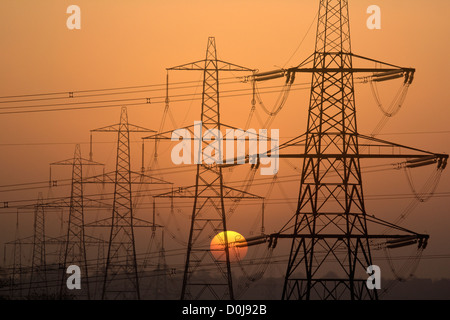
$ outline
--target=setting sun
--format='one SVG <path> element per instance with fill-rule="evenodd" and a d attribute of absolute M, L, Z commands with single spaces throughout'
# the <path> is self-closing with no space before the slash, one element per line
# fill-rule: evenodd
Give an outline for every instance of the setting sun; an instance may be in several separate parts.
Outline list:
<path fill-rule="evenodd" d="M 247 250 L 247 244 L 246 240 L 240 233 L 232 231 L 226 231 L 227 239 L 229 246 L 230 262 L 234 262 L 242 259 L 246 256 Z M 210 249 L 215 259 L 219 261 L 226 261 L 225 252 L 225 232 L 221 232 L 215 236 L 212 240 L 210 245 Z"/>

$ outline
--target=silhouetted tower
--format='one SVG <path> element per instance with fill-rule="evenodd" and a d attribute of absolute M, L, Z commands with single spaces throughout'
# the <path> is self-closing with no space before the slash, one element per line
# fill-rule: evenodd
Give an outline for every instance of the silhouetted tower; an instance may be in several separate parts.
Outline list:
<path fill-rule="evenodd" d="M 302 169 L 300 192 L 294 234 L 304 229 L 315 235 L 312 239 L 293 239 L 283 295 L 284 299 L 294 298 L 303 299 L 313 298 L 310 291 L 327 289 L 334 293 L 340 286 L 347 289 L 351 299 L 358 299 L 363 293 L 358 290 L 365 290 L 371 298 L 376 298 L 377 290 L 368 290 L 361 276 L 367 266 L 372 265 L 372 260 L 367 235 L 360 165 L 359 159 L 354 157 L 326 156 L 330 154 L 347 155 L 355 155 L 359 154 L 355 110 L 353 73 L 349 70 L 352 66 L 348 9 L 347 1 L 337 0 L 320 1 L 313 67 L 325 71 L 313 72 L 312 79 L 305 148 L 306 157 Z M 299 282 L 293 275 L 303 254 L 302 268 L 305 278 Z M 333 266 L 325 265 L 336 273 L 328 279 L 329 274 L 322 274 L 323 262 L 332 260 Z M 320 238 L 321 234 L 342 234 L 342 238 Z M 295 296 L 294 286 L 300 286 L 300 296 Z M 338 69 L 347 69 L 346 71 L 328 72 L 325 70 L 333 68 Z M 356 234 L 364 236 L 356 239 L 349 237 Z M 354 287 L 358 280 L 359 289 Z M 328 259 L 329 254 L 336 259 Z"/>
<path fill-rule="evenodd" d="M 195 190 L 190 194 L 188 189 L 182 196 L 186 197 L 188 193 L 194 200 L 182 288 L 181 299 L 234 299 L 228 243 L 229 239 L 225 238 L 225 259 L 219 261 L 215 259 L 209 249 L 210 241 L 216 234 L 227 230 L 224 198 L 233 199 L 255 196 L 224 186 L 221 166 L 214 162 L 210 164 L 205 164 L 209 159 L 204 159 L 197 167 Z M 166 69 L 170 70 L 195 70 L 203 72 L 203 85 L 201 115 L 201 127 L 199 123 L 196 131 L 194 129 L 194 156 L 201 160 L 204 148 L 210 144 L 210 142 L 199 143 L 202 134 L 208 130 L 219 133 L 222 127 L 230 127 L 221 123 L 220 116 L 219 91 L 219 71 L 239 71 L 252 72 L 252 69 L 247 68 L 226 62 L 217 59 L 215 37 L 208 37 L 206 59 Z M 203 267 L 208 265 L 218 267 L 211 274 L 213 278 L 209 279 Z M 222 146 L 217 144 L 214 151 L 216 155 L 223 156 Z M 162 196 L 174 197 L 174 192 Z M 199 136 L 195 136 L 195 132 L 201 132 Z"/>
<path fill-rule="evenodd" d="M 129 136 L 130 132 L 140 132 L 145 133 L 154 132 L 156 131 L 130 124 L 129 125 L 126 107 L 121 107 L 120 123 L 93 130 L 95 132 L 117 132 L 117 151 L 113 207 L 109 242 L 106 263 L 102 295 L 102 299 L 140 299 L 140 294 L 136 255 L 134 231 L 133 214 L 132 191 L 131 186 L 132 182 L 130 166 L 130 143 Z"/>
<path fill-rule="evenodd" d="M 168 283 L 168 278 L 170 274 L 169 268 L 166 262 L 165 250 L 164 245 L 164 230 L 162 230 L 161 241 L 160 248 L 158 254 L 158 260 L 157 265 L 155 271 L 156 275 L 154 292 L 155 294 L 154 299 L 158 300 L 159 299 L 164 299 L 164 297 L 167 297 L 167 293 L 169 288 Z"/>
<path fill-rule="evenodd" d="M 23 271 L 22 262 L 22 246 L 20 237 L 19 220 L 19 213 L 17 210 L 16 217 L 15 238 L 13 250 L 13 262 L 11 278 L 11 291 L 10 293 L 11 297 L 18 296 L 19 298 L 22 294 L 22 275 Z"/>
<path fill-rule="evenodd" d="M 197 266 L 205 261 L 205 255 L 210 255 L 207 241 L 205 250 L 205 243 L 199 242 L 202 234 L 209 235 L 223 231 L 225 232 L 225 243 L 228 242 L 226 235 L 227 228 L 225 211 L 223 199 L 223 182 L 222 169 L 217 166 L 208 166 L 197 164 L 196 187 L 187 252 L 182 289 L 182 299 L 193 298 L 204 289 L 205 284 L 201 283 L 199 278 L 194 278 L 194 273 Z M 202 124 L 202 130 L 215 129 L 220 130 L 219 89 L 218 83 L 219 77 L 215 38 L 210 37 L 208 41 L 204 69 L 201 118 Z M 221 297 L 233 298 L 232 280 L 228 244 L 225 248 L 226 257 L 225 262 L 219 262 L 223 277 L 219 278 L 219 283 L 207 287 Z M 220 195 L 219 199 L 212 200 L 209 196 Z M 198 148 L 199 153 L 203 151 L 203 146 Z M 200 198 L 200 194 L 207 197 Z"/>
<path fill-rule="evenodd" d="M 86 253 L 86 241 L 85 236 L 83 184 L 83 166 L 90 165 L 102 165 L 102 164 L 82 158 L 81 153 L 80 145 L 76 144 L 73 158 L 52 163 L 49 165 L 68 165 L 72 166 L 71 193 L 69 208 L 69 213 L 66 238 L 64 245 L 62 272 L 62 277 L 60 289 L 60 297 L 63 298 L 67 294 L 79 296 L 84 296 L 90 299 L 89 278 L 88 267 Z M 76 265 L 80 267 L 83 281 L 81 290 L 68 290 L 66 283 L 67 276 L 66 272 L 68 265 Z"/>
<path fill-rule="evenodd" d="M 46 266 L 46 247 L 45 243 L 46 239 L 45 232 L 45 218 L 42 193 L 39 193 L 37 202 L 35 206 L 34 215 L 34 228 L 32 250 L 32 260 L 29 291 L 28 294 L 31 298 L 35 298 L 39 297 L 43 298 L 47 297 L 48 293 L 47 273 Z"/>
<path fill-rule="evenodd" d="M 298 72 L 312 73 L 312 79 L 307 127 L 307 132 L 294 142 L 294 139 L 285 145 L 304 146 L 304 153 L 297 156 L 304 159 L 301 176 L 298 205 L 294 218 L 293 233 L 287 237 L 293 238 L 285 279 L 282 299 L 377 299 L 377 290 L 371 290 L 366 285 L 367 277 L 366 268 L 373 263 L 369 244 L 371 239 L 389 239 L 388 235 L 372 235 L 368 233 L 368 222 L 378 223 L 393 229 L 409 232 L 409 231 L 367 215 L 364 200 L 360 162 L 360 158 L 418 158 L 406 162 L 406 166 L 424 165 L 437 162 L 439 169 L 449 156 L 435 154 L 360 135 L 357 130 L 353 75 L 357 72 L 373 72 L 372 81 L 382 81 L 405 76 L 405 84 L 409 85 L 412 81 L 414 69 L 400 67 L 352 54 L 351 51 L 348 6 L 348 0 L 320 0 L 315 50 L 314 54 L 297 67 L 289 69 L 287 73 Z M 385 242 L 392 247 L 414 243 L 419 243 L 419 248 L 426 246 L 427 235 L 420 235 L 410 231 L 410 235 L 392 235 L 398 239 Z M 374 144 L 383 149 L 405 148 L 412 153 L 406 154 L 394 152 L 387 154 L 364 154 L 360 151 L 361 140 Z M 385 67 L 379 68 L 353 68 L 353 56 L 372 62 L 379 62 Z M 305 66 L 312 62 L 312 67 Z"/>

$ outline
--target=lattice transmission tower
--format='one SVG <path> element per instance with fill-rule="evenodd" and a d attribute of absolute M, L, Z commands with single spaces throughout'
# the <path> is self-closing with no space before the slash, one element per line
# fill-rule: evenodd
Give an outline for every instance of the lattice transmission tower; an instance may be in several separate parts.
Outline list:
<path fill-rule="evenodd" d="M 34 228 L 32 246 L 32 259 L 29 289 L 28 296 L 33 299 L 40 298 L 46 298 L 48 295 L 47 269 L 46 264 L 46 244 L 45 221 L 45 212 L 43 202 L 43 197 L 42 193 L 39 193 L 36 205 L 34 211 Z"/>
<path fill-rule="evenodd" d="M 134 235 L 135 220 L 133 209 L 132 190 L 133 174 L 130 163 L 130 141 L 129 136 L 131 132 L 144 133 L 151 133 L 156 131 L 128 123 L 127 107 L 121 107 L 120 123 L 92 130 L 94 132 L 117 132 L 117 140 L 116 169 L 114 172 L 114 194 L 112 214 L 111 219 L 104 220 L 102 225 L 110 227 L 110 235 L 108 243 L 108 247 L 102 293 L 102 299 L 140 299 L 140 293 L 137 261 L 136 256 L 135 236 Z"/>
<path fill-rule="evenodd" d="M 406 85 L 412 84 L 414 70 L 355 55 L 351 51 L 348 0 L 320 0 L 314 53 L 297 67 L 285 70 L 283 74 L 312 73 L 311 89 L 306 133 L 280 146 L 280 150 L 296 147 L 305 150 L 296 154 L 281 153 L 280 158 L 303 158 L 297 210 L 290 222 L 279 233 L 270 236 L 274 238 L 292 238 L 289 260 L 285 276 L 282 299 L 378 299 L 377 290 L 371 290 L 366 286 L 367 277 L 366 268 L 373 264 L 370 247 L 373 240 L 379 240 L 392 247 L 416 243 L 421 249 L 426 246 L 428 235 L 422 235 L 367 215 L 363 191 L 360 158 L 409 158 L 403 166 L 410 167 L 434 163 L 443 169 L 449 155 L 437 154 L 400 145 L 359 134 L 357 128 L 353 73 L 361 72 L 372 73 L 371 80 L 380 81 L 403 77 Z M 381 225 L 401 233 L 393 235 L 369 233 L 369 224 Z M 353 68 L 353 58 L 380 63 L 381 68 Z M 371 146 L 389 153 L 364 152 Z"/>
<path fill-rule="evenodd" d="M 203 72 L 203 85 L 200 123 L 183 128 L 189 131 L 194 142 L 194 158 L 199 159 L 205 156 L 196 167 L 195 185 L 181 188 L 171 192 L 154 196 L 158 198 L 194 198 L 184 271 L 181 296 L 181 300 L 200 299 L 234 299 L 232 274 L 231 270 L 229 244 L 235 239 L 227 239 L 227 224 L 225 204 L 225 200 L 256 199 L 262 199 L 259 196 L 224 185 L 221 164 L 216 163 L 217 155 L 221 158 L 224 154 L 220 142 L 214 146 L 214 156 L 207 155 L 203 152 L 207 147 L 211 148 L 213 143 L 202 140 L 201 135 L 209 131 L 214 135 L 214 140 L 218 140 L 217 132 L 224 128 L 236 129 L 222 123 L 220 117 L 219 88 L 219 74 L 224 71 L 243 72 L 254 72 L 254 70 L 217 59 L 216 43 L 214 37 L 209 37 L 207 47 L 205 59 L 169 68 L 166 70 L 178 70 L 199 71 Z M 210 249 L 210 243 L 213 237 L 220 232 L 224 232 L 224 259 L 216 259 Z M 170 139 L 170 132 L 165 132 L 157 135 L 145 137 L 149 139 Z M 208 274 L 205 270 L 205 266 L 213 266 L 214 271 Z M 248 139 L 256 139 L 257 135 L 249 135 Z"/>
<path fill-rule="evenodd" d="M 62 263 L 62 276 L 59 295 L 63 298 L 68 295 L 82 297 L 89 299 L 91 298 L 89 284 L 89 276 L 86 252 L 86 246 L 87 238 L 85 235 L 84 200 L 83 189 L 83 166 L 100 165 L 104 165 L 94 161 L 82 158 L 80 145 L 76 144 L 73 158 L 51 163 L 50 166 L 59 165 L 72 166 L 71 193 L 69 207 L 69 213 L 66 237 L 64 243 Z M 76 265 L 80 268 L 83 281 L 81 290 L 67 290 L 66 279 L 67 275 L 66 272 L 68 265 Z"/>

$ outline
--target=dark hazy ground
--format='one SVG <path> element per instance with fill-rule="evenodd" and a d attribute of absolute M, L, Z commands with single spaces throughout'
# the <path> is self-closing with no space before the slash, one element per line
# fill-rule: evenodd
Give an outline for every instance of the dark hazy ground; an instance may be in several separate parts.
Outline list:
<path fill-rule="evenodd" d="M 382 279 L 381 283 L 380 300 L 389 300 L 393 299 L 400 300 L 450 300 L 450 279 L 444 279 L 433 281 L 430 279 L 424 279 L 414 278 L 403 282 L 397 281 L 393 283 L 389 280 Z M 262 279 L 253 287 L 248 290 L 246 297 L 257 299 L 280 299 L 282 288 L 282 279 L 270 278 L 272 279 Z M 389 286 L 388 290 L 384 292 L 383 288 L 387 286 Z"/>
<path fill-rule="evenodd" d="M 450 300 L 450 279 L 431 280 L 431 279 L 412 278 L 405 281 L 394 281 L 381 278 L 381 289 L 378 291 L 380 300 Z M 141 298 L 145 300 L 179 300 L 182 280 L 180 276 L 170 276 L 164 277 L 164 275 L 146 274 L 148 275 L 141 278 Z M 245 282 L 238 279 L 234 279 L 235 300 L 280 300 L 282 291 L 283 282 L 283 278 L 267 277 L 263 278 L 250 284 L 246 289 L 244 284 Z M 0 299 L 27 299 L 27 297 L 10 296 L 5 275 L 3 274 L 0 284 Z M 94 281 L 90 280 L 91 294 L 94 300 L 100 299 L 100 286 Z M 24 280 L 22 293 L 28 292 L 28 281 Z M 57 281 L 50 280 L 50 283 L 56 284 L 56 286 L 52 285 L 50 291 L 57 290 Z M 48 299 L 54 299 L 57 295 L 50 295 Z"/>

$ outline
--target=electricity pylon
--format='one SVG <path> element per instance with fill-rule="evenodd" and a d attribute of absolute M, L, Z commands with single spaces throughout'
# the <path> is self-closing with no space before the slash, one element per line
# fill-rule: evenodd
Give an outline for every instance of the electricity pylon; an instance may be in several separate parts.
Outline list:
<path fill-rule="evenodd" d="M 30 280 L 29 291 L 28 293 L 29 297 L 34 298 L 38 297 L 43 298 L 47 297 L 48 293 L 47 273 L 46 266 L 46 246 L 45 223 L 45 218 L 42 193 L 39 193 L 37 202 L 35 206 L 34 215 L 34 229 L 32 247 L 32 260 Z"/>
<path fill-rule="evenodd" d="M 437 162 L 439 170 L 445 168 L 448 155 L 436 154 L 360 135 L 357 129 L 353 74 L 357 72 L 374 73 L 371 81 L 382 81 L 404 76 L 407 86 L 412 82 L 414 69 L 400 67 L 352 54 L 347 0 L 320 0 L 315 48 L 315 52 L 297 67 L 277 72 L 282 76 L 297 73 L 312 73 L 312 77 L 307 129 L 305 134 L 280 146 L 280 150 L 290 147 L 304 147 L 304 154 L 280 154 L 280 158 L 304 158 L 301 177 L 297 210 L 291 221 L 275 238 L 281 237 L 292 238 L 290 254 L 281 299 L 378 299 L 377 290 L 371 290 L 366 285 L 368 275 L 365 269 L 373 264 L 370 247 L 373 239 L 385 240 L 388 248 L 416 243 L 421 249 L 426 246 L 428 235 L 421 235 L 366 214 L 362 182 L 360 158 L 410 158 L 404 165 L 409 168 Z M 368 222 L 403 232 L 397 235 L 369 234 Z M 380 149 L 405 150 L 410 153 L 363 153 L 361 146 L 375 145 Z M 383 68 L 353 68 L 353 57 L 382 64 Z"/>
<path fill-rule="evenodd" d="M 227 239 L 227 225 L 224 199 L 231 199 L 237 200 L 244 198 L 260 199 L 261 197 L 223 185 L 222 165 L 215 163 L 205 164 L 210 158 L 197 164 L 195 186 L 186 187 L 154 197 L 171 198 L 177 197 L 194 199 L 184 272 L 181 296 L 181 300 L 200 299 L 234 299 L 229 248 L 229 243 L 234 241 Z M 203 72 L 203 85 L 201 115 L 201 123 L 192 132 L 192 126 L 186 127 L 194 136 L 194 157 L 201 159 L 204 150 L 208 145 L 211 149 L 211 143 L 201 140 L 202 132 L 220 132 L 222 127 L 233 128 L 220 122 L 219 83 L 219 72 L 225 71 L 242 72 L 253 72 L 254 70 L 217 59 L 215 37 L 209 37 L 207 47 L 205 59 L 169 68 L 166 70 L 195 70 Z M 215 259 L 210 249 L 210 242 L 214 236 L 221 232 L 225 232 L 224 246 L 225 258 L 220 260 Z M 158 139 L 168 139 L 167 132 L 145 138 Z M 215 155 L 224 155 L 220 142 L 214 149 Z M 209 274 L 203 268 L 210 265 L 218 268 Z M 220 138 L 215 136 L 216 141 Z"/>
<path fill-rule="evenodd" d="M 134 221 L 131 184 L 132 186 L 132 175 L 130 167 L 130 143 L 129 136 L 130 132 L 150 133 L 156 131 L 128 123 L 127 107 L 121 107 L 120 123 L 92 130 L 96 132 L 117 132 L 117 151 L 116 166 L 114 182 L 114 196 L 112 214 L 110 222 L 110 236 L 108 244 L 108 250 L 103 284 L 102 299 L 113 299 L 117 298 L 126 299 L 140 299 L 140 293 L 134 231 Z"/>
<path fill-rule="evenodd" d="M 15 238 L 13 250 L 13 261 L 11 279 L 11 284 L 10 293 L 11 297 L 18 296 L 20 297 L 22 293 L 22 268 L 23 270 L 22 263 L 22 249 L 20 236 L 19 221 L 19 211 L 17 211 L 16 216 Z"/>
<path fill-rule="evenodd" d="M 72 165 L 71 193 L 69 209 L 69 214 L 66 238 L 64 245 L 64 252 L 62 270 L 62 278 L 60 288 L 60 298 L 64 298 L 68 294 L 79 296 L 85 296 L 90 300 L 89 277 L 86 253 L 86 248 L 84 210 L 83 183 L 83 166 L 90 165 L 104 165 L 93 161 L 82 158 L 81 153 L 80 145 L 76 144 L 73 158 L 52 163 L 49 165 Z M 65 279 L 67 275 L 66 270 L 69 265 L 77 265 L 81 270 L 82 277 L 84 280 L 81 290 L 67 290 Z"/>
<path fill-rule="evenodd" d="M 89 245 L 99 245 L 104 241 L 88 236 L 81 237 L 83 225 L 79 223 L 80 211 L 75 214 L 76 219 L 72 219 L 66 234 L 58 237 L 50 237 L 46 236 L 45 225 L 45 216 L 55 209 L 70 208 L 74 214 L 74 209 L 81 210 L 84 208 L 111 208 L 111 205 L 106 204 L 99 200 L 95 199 L 91 199 L 83 195 L 82 200 L 82 206 L 79 198 L 74 195 L 79 194 L 76 187 L 73 193 L 70 197 L 43 200 L 42 193 L 39 193 L 37 204 L 31 205 L 21 205 L 16 208 L 25 210 L 32 208 L 34 211 L 34 230 L 32 235 L 24 238 L 19 238 L 18 216 L 16 224 L 16 240 L 4 244 L 14 246 L 14 257 L 12 290 L 14 290 L 14 295 L 22 296 L 21 293 L 25 284 L 21 281 L 24 273 L 30 271 L 29 286 L 26 288 L 27 294 L 30 298 L 66 297 L 62 291 L 60 286 L 52 290 L 50 284 L 53 271 L 62 266 L 64 262 L 67 244 L 69 246 L 68 257 L 73 256 L 73 260 L 66 258 L 68 266 L 70 261 L 79 260 L 83 261 L 82 252 L 74 249 L 80 246 L 83 248 Z M 26 246 L 31 247 L 32 253 L 32 264 L 31 269 L 24 267 L 21 258 L 23 250 Z M 82 275 L 82 288 L 80 294 L 71 292 L 71 296 L 82 296 L 86 294 L 87 285 L 89 280 L 86 273 Z M 54 247 L 61 248 L 58 256 L 60 260 L 55 264 L 54 260 L 49 262 L 48 257 L 55 254 Z M 73 158 L 68 160 L 52 163 L 51 165 L 62 165 L 69 164 L 73 165 Z M 98 163 L 84 159 L 82 159 L 83 165 L 98 165 Z M 51 170 L 50 166 L 50 185 L 57 186 L 57 180 L 52 180 Z M 81 183 L 75 174 L 76 185 Z M 84 262 L 77 265 L 83 270 Z M 64 280 L 60 285 L 66 287 Z M 80 242 L 80 238 L 84 238 L 84 242 Z M 19 278 L 18 284 L 14 279 Z M 68 237 L 73 239 L 67 242 Z M 77 167 L 73 171 L 78 172 Z M 63 277 L 68 275 L 64 272 Z M 79 253 L 78 258 L 75 253 Z"/>

